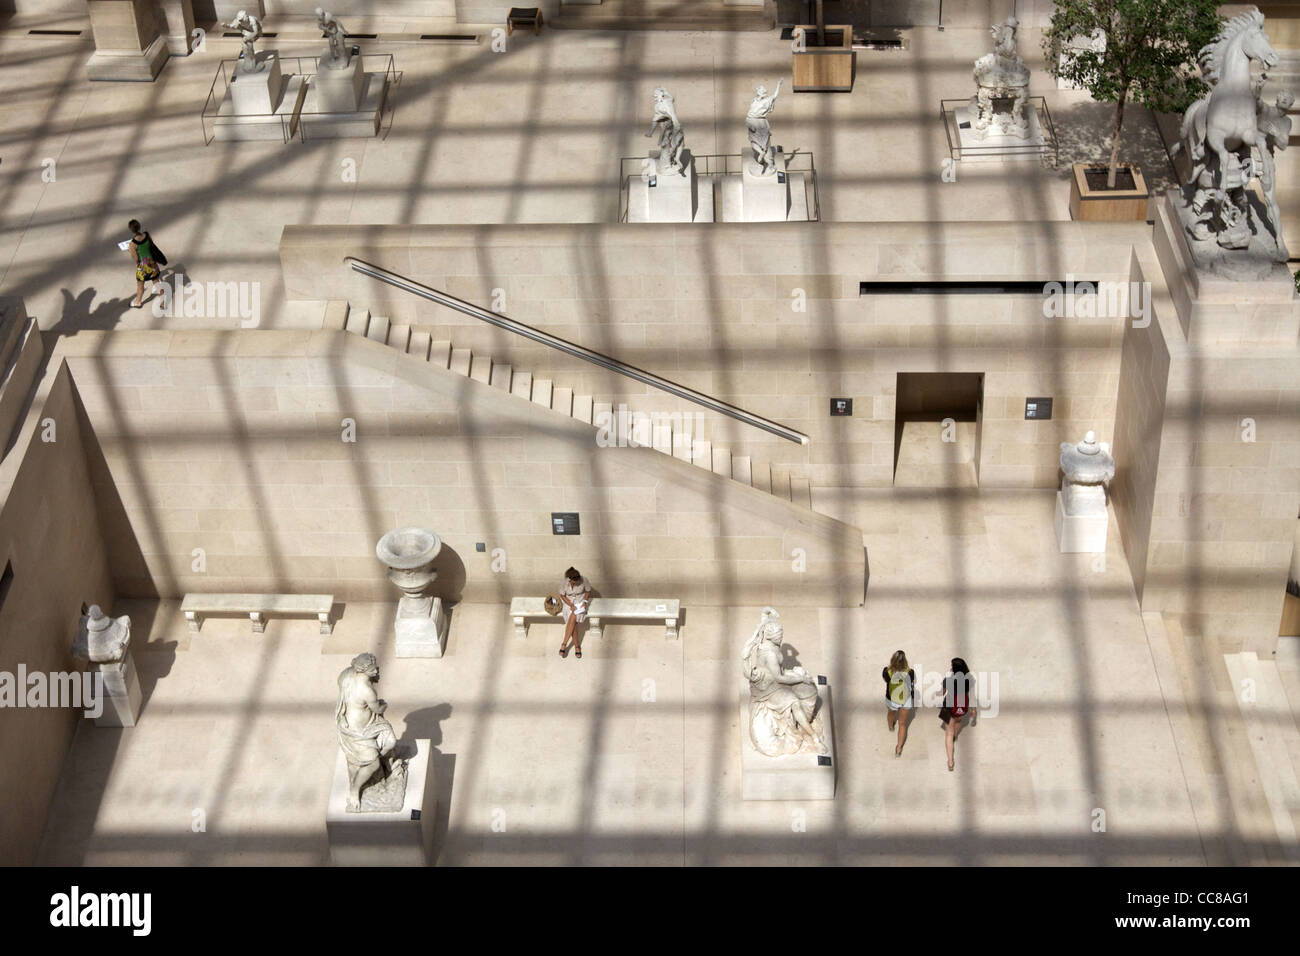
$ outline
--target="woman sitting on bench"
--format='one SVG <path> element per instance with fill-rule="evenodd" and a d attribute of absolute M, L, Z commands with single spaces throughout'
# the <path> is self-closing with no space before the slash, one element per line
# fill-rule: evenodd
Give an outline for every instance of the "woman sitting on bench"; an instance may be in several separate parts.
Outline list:
<path fill-rule="evenodd" d="M 565 573 L 565 581 L 559 592 L 562 605 L 561 610 L 565 623 L 564 637 L 559 653 L 561 657 L 567 657 L 571 643 L 577 658 L 582 659 L 578 625 L 586 620 L 590 599 L 590 586 L 575 568 L 569 567 Z"/>

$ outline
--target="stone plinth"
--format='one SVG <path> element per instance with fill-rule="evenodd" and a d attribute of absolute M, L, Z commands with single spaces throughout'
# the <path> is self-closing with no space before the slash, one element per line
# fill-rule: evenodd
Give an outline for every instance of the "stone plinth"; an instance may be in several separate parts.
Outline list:
<path fill-rule="evenodd" d="M 309 112 L 354 112 L 360 108 L 365 82 L 362 54 L 352 55 L 347 66 L 335 68 L 326 65 L 326 59 L 322 58 L 317 72 L 311 81 L 309 89 L 314 95 L 309 103 Z"/>
<path fill-rule="evenodd" d="M 1100 498 L 1100 510 L 1094 507 L 1074 513 L 1066 513 L 1063 493 L 1058 491 L 1056 497 L 1056 508 L 1054 525 L 1060 553 L 1104 553 L 1106 549 L 1108 517 L 1103 491 Z"/>
<path fill-rule="evenodd" d="M 682 153 L 683 171 L 669 171 L 659 168 L 654 177 L 654 186 L 650 185 L 649 178 L 644 176 L 632 177 L 629 183 L 628 202 L 628 222 L 687 223 L 697 221 L 712 221 L 712 192 L 710 179 L 704 179 L 705 191 L 695 171 L 693 159 L 687 149 Z M 707 190 L 708 220 L 701 215 L 704 197 L 702 193 Z M 649 158 L 657 160 L 657 152 L 652 152 Z"/>
<path fill-rule="evenodd" d="M 164 38 L 169 54 L 175 56 L 187 56 L 191 51 L 192 35 L 195 28 L 192 0 L 160 0 L 160 7 L 164 23 Z"/>
<path fill-rule="evenodd" d="M 1176 190 L 1170 190 L 1155 203 L 1155 225 L 1153 243 L 1170 291 L 1184 338 L 1193 346 L 1255 345 L 1269 343 L 1294 345 L 1300 336 L 1300 318 L 1293 278 L 1284 264 L 1265 260 L 1260 263 L 1261 278 L 1246 280 L 1233 280 L 1198 267 L 1186 231 L 1175 206 L 1183 201 Z"/>
<path fill-rule="evenodd" d="M 129 648 L 120 661 L 99 663 L 91 662 L 87 664 L 87 673 L 100 673 L 103 682 L 98 681 L 102 695 L 102 713 L 94 719 L 97 727 L 135 727 L 141 706 L 142 696 L 138 676 Z"/>
<path fill-rule="evenodd" d="M 168 58 L 167 42 L 158 32 L 151 0 L 87 0 L 96 51 L 87 64 L 87 75 L 90 80 L 120 81 L 153 81 Z"/>
<path fill-rule="evenodd" d="M 319 72 L 309 85 L 300 119 L 305 139 L 372 137 L 378 133 L 387 91 L 387 75 L 382 72 L 362 73 L 359 68 L 354 77 L 361 87 L 358 97 L 358 105 L 345 111 L 330 111 L 329 104 L 337 105 L 341 101 L 350 102 L 351 86 L 345 91 L 328 89 L 332 79 L 327 79 L 325 87 L 318 85 Z M 353 58 L 354 63 L 360 60 L 358 56 Z"/>
<path fill-rule="evenodd" d="M 395 620 L 395 656 L 399 658 L 441 658 L 445 651 L 449 622 L 441 598 L 431 598 L 427 612 L 413 611 L 400 606 Z"/>
<path fill-rule="evenodd" d="M 789 176 L 779 176 L 775 169 L 763 174 L 755 173 L 746 154 L 742 163 L 741 188 L 741 217 L 744 222 L 784 222 L 788 219 L 791 206 Z M 778 166 L 784 166 L 784 155 L 778 154 L 777 158 Z"/>
<path fill-rule="evenodd" d="M 976 112 L 971 106 L 958 107 L 953 111 L 959 140 L 961 162 L 989 162 L 1040 161 L 1045 140 L 1037 110 L 1034 105 L 1028 104 L 1023 108 L 1028 132 L 1023 136 L 1001 132 L 991 127 L 981 136 L 975 128 Z"/>
<path fill-rule="evenodd" d="M 279 57 L 274 51 L 257 53 L 258 69 L 254 71 L 245 71 L 240 64 L 235 67 L 230 83 L 229 90 L 234 113 L 241 116 L 260 116 L 276 113 L 284 94 L 284 78 L 281 72 Z"/>
<path fill-rule="evenodd" d="M 742 800 L 832 800 L 835 792 L 834 738 L 831 708 L 830 686 L 819 676 L 820 707 L 818 712 L 822 725 L 822 732 L 831 754 L 823 756 L 812 752 L 771 757 L 758 752 L 750 737 L 750 688 L 747 681 L 742 684 L 739 701 L 741 748 L 741 774 Z"/>
<path fill-rule="evenodd" d="M 432 846 L 436 814 L 436 791 L 431 742 L 426 739 L 416 739 L 416 754 L 408 760 L 406 796 L 401 810 L 390 812 L 347 812 L 348 776 L 346 760 L 341 750 L 337 750 L 326 819 L 331 864 L 338 866 L 425 866 L 432 862 Z"/>

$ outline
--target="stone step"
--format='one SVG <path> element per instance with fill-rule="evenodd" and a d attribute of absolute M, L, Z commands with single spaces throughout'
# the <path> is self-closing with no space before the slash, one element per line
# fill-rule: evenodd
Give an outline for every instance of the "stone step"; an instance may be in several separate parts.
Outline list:
<path fill-rule="evenodd" d="M 490 383 L 493 387 L 509 392 L 511 390 L 512 372 L 512 365 L 495 364 L 491 366 Z"/>
<path fill-rule="evenodd" d="M 531 372 L 517 371 L 512 374 L 511 387 L 511 393 L 522 398 L 531 400 L 532 396 L 533 379 Z"/>
<path fill-rule="evenodd" d="M 348 314 L 345 327 L 346 331 L 360 335 L 366 335 L 370 316 L 368 310 L 352 308 Z"/>
<path fill-rule="evenodd" d="M 771 470 L 770 465 L 763 463 L 753 463 L 751 467 L 751 486 L 761 491 L 768 493 L 772 493 L 771 478 Z"/>
<path fill-rule="evenodd" d="M 746 485 L 752 485 L 751 468 L 751 460 L 750 456 L 732 456 L 732 478 Z"/>
<path fill-rule="evenodd" d="M 711 442 L 699 439 L 692 439 L 691 450 L 691 459 L 692 463 L 707 470 L 712 470 L 712 447 Z"/>
<path fill-rule="evenodd" d="M 474 356 L 470 349 L 464 349 L 452 348 L 450 355 L 450 363 L 448 367 L 452 371 L 467 377 L 471 375 L 472 364 Z"/>
<path fill-rule="evenodd" d="M 551 380 L 547 379 L 535 379 L 532 384 L 531 400 L 535 403 L 547 408 L 553 408 L 553 384 Z"/>
<path fill-rule="evenodd" d="M 429 361 L 433 364 L 441 368 L 451 368 L 451 346 L 449 341 L 443 340 L 432 340 L 430 346 L 429 357 Z"/>
<path fill-rule="evenodd" d="M 385 316 L 372 316 L 366 333 L 366 337 L 382 344 L 387 342 L 388 335 L 390 324 L 389 318 Z"/>
<path fill-rule="evenodd" d="M 552 387 L 552 395 L 551 408 L 556 411 L 572 417 L 574 402 L 573 390 L 568 387 Z"/>
<path fill-rule="evenodd" d="M 654 447 L 654 438 L 651 418 L 644 416 L 637 416 L 628 426 L 629 433 L 628 437 L 629 443 L 639 447 Z"/>
<path fill-rule="evenodd" d="M 411 334 L 411 327 L 407 324 L 392 324 L 389 329 L 387 339 L 387 344 L 403 352 L 407 353 Z"/>
<path fill-rule="evenodd" d="M 1285 861 L 1292 864 L 1300 862 L 1300 850 L 1297 846 L 1297 815 L 1300 811 L 1300 791 L 1287 749 L 1287 740 L 1295 737 L 1295 729 L 1273 662 L 1261 663 L 1253 651 L 1225 655 L 1225 665 L 1237 689 L 1237 700 L 1261 782 L 1263 794 L 1268 804 Z"/>
<path fill-rule="evenodd" d="M 811 510 L 812 506 L 810 483 L 808 479 L 791 475 L 790 480 L 790 499 L 793 503 Z"/>
<path fill-rule="evenodd" d="M 771 493 L 777 497 L 790 500 L 791 494 L 790 470 L 788 466 L 771 464 Z"/>
<path fill-rule="evenodd" d="M 471 360 L 469 378 L 484 384 L 490 384 L 493 365 L 493 361 L 490 356 L 475 354 Z"/>
<path fill-rule="evenodd" d="M 688 462 L 692 462 L 692 440 L 690 435 L 674 429 L 672 433 L 672 457 Z"/>
<path fill-rule="evenodd" d="M 406 350 L 408 354 L 412 355 L 423 361 L 429 360 L 431 343 L 430 334 L 426 331 L 412 331 Z"/>
<path fill-rule="evenodd" d="M 322 327 L 326 330 L 345 330 L 349 310 L 349 306 L 346 300 L 333 299 L 326 302 Z"/>
<path fill-rule="evenodd" d="M 577 420 L 588 424 L 592 424 L 592 416 L 593 400 L 591 395 L 574 395 L 572 407 L 572 417 Z"/>
<path fill-rule="evenodd" d="M 712 456 L 711 469 L 714 473 L 729 478 L 733 478 L 733 466 L 731 450 L 728 448 L 718 448 L 716 447 L 712 449 Z"/>
<path fill-rule="evenodd" d="M 608 402 L 593 402 L 591 424 L 598 428 L 607 430 L 607 435 L 599 440 L 611 440 L 616 446 L 620 437 L 616 434 L 617 423 L 614 419 L 613 404 Z"/>
<path fill-rule="evenodd" d="M 673 433 L 672 428 L 661 423 L 652 428 L 652 447 L 661 453 L 671 456 L 673 453 Z"/>

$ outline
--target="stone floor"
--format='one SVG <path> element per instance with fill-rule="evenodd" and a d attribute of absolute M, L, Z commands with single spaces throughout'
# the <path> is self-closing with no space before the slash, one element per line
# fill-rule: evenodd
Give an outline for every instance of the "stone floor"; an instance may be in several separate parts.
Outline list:
<path fill-rule="evenodd" d="M 486 41 L 473 46 L 365 41 L 366 54 L 393 53 L 402 76 L 387 138 L 289 143 L 205 143 L 201 114 L 220 61 L 237 56 L 239 42 L 209 35 L 205 51 L 169 60 L 156 83 L 91 83 L 84 78 L 91 47 L 85 38 L 27 37 L 28 19 L 0 25 L 0 289 L 23 296 L 44 329 L 151 327 L 170 321 L 127 307 L 135 286 L 129 261 L 116 247 L 131 217 L 142 219 L 171 259 L 172 267 L 199 281 L 259 281 L 264 326 L 317 325 L 320 308 L 284 301 L 276 248 L 283 224 L 610 221 L 618 216 L 619 158 L 645 155 L 651 89 L 666 84 L 675 95 L 690 147 L 697 155 L 741 151 L 747 143 L 743 119 L 753 88 L 790 74 L 789 45 L 773 33 L 711 33 L 547 31 L 513 36 L 506 53 L 494 53 Z M 1111 110 L 1035 71 L 1032 94 L 1046 96 L 1061 143 L 1060 169 L 1030 163 L 961 165 L 956 183 L 941 183 L 941 162 L 949 155 L 938 100 L 971 95 L 971 63 L 990 43 L 985 29 L 907 30 L 909 50 L 860 52 L 857 84 L 850 94 L 782 94 L 773 117 L 775 143 L 814 156 L 823 219 L 944 221 L 1069 219 L 1066 163 L 1099 155 Z M 1150 114 L 1130 109 L 1124 143 L 1158 185 L 1170 169 Z M 285 19 L 275 44 L 285 58 L 312 54 L 321 46 L 297 21 Z M 449 29 L 446 22 L 361 22 L 373 32 Z M 1020 49 L 1039 68 L 1037 33 L 1027 31 Z"/>
<path fill-rule="evenodd" d="M 242 620 L 209 620 L 198 635 L 189 635 L 173 603 L 124 605 L 150 640 L 136 655 L 147 697 L 139 725 L 125 732 L 82 725 L 66 764 L 40 858 L 46 864 L 305 864 L 325 861 L 324 811 L 335 744 L 331 715 L 337 675 L 354 653 L 371 649 L 381 657 L 381 690 L 400 735 L 432 739 L 439 778 L 439 864 L 1045 863 L 1202 864 L 1205 860 L 1184 775 L 1115 529 L 1106 558 L 1059 555 L 1051 528 L 1051 492 L 917 492 L 825 493 L 818 506 L 850 517 L 865 529 L 872 569 L 866 609 L 783 608 L 788 644 L 801 663 L 831 679 L 839 767 L 837 797 L 830 803 L 741 803 L 736 652 L 756 623 L 758 608 L 686 608 L 680 642 L 665 641 L 662 626 L 611 626 L 580 660 L 558 658 L 559 629 L 541 623 L 519 642 L 502 606 L 463 606 L 455 609 L 446 658 L 395 661 L 389 639 L 391 605 L 349 605 L 331 637 L 322 638 L 311 621 L 274 621 L 257 637 Z M 900 646 L 920 675 L 943 670 L 956 653 L 978 671 L 991 706 L 959 741 L 956 773 L 947 773 L 936 711 L 918 709 L 902 759 L 895 760 L 880 695 L 880 669 Z M 1105 811 L 1106 833 L 1091 831 L 1096 808 Z M 194 833 L 195 811 L 202 811 L 207 829 Z"/>

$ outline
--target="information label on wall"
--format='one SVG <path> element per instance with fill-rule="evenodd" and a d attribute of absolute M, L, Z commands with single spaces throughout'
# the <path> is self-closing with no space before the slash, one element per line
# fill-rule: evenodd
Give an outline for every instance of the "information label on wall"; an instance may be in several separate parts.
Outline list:
<path fill-rule="evenodd" d="M 1051 420 L 1053 399 L 1049 397 L 1031 397 L 1026 399 L 1024 419 L 1029 420 Z"/>
<path fill-rule="evenodd" d="M 830 415 L 833 417 L 852 416 L 853 400 L 850 398 L 830 398 Z"/>
<path fill-rule="evenodd" d="M 551 513 L 553 535 L 580 535 L 579 513 Z"/>

